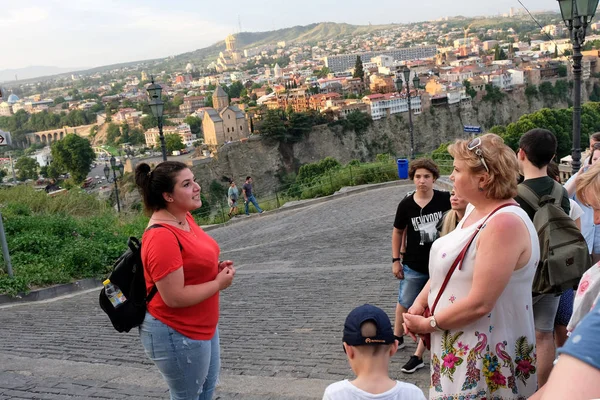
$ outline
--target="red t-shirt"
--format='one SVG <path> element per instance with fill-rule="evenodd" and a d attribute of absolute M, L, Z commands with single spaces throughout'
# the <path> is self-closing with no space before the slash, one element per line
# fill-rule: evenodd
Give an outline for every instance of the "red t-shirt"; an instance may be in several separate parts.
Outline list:
<path fill-rule="evenodd" d="M 142 259 L 147 290 L 148 294 L 155 282 L 159 281 L 169 274 L 183 267 L 185 286 L 205 283 L 214 280 L 218 273 L 218 264 L 220 249 L 216 241 L 204 232 L 195 222 L 189 212 L 186 217 L 191 230 L 188 232 L 171 225 L 164 227 L 158 227 L 145 231 L 142 240 Z M 183 335 L 195 340 L 210 340 L 214 335 L 219 317 L 219 292 L 207 299 L 195 305 L 182 308 L 173 308 L 166 305 L 158 291 L 148 305 L 148 312 L 154 317 Z"/>

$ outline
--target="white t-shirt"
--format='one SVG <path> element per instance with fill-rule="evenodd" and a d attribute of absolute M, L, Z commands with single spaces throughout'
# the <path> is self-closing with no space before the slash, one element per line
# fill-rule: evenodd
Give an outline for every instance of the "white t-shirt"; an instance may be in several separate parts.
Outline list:
<path fill-rule="evenodd" d="M 368 400 L 372 399 L 383 400 L 427 400 L 421 389 L 412 384 L 397 381 L 395 387 L 383 393 L 377 394 L 372 394 L 362 390 L 353 385 L 349 380 L 344 380 L 332 384 L 327 387 L 324 393 L 323 400 Z"/>
<path fill-rule="evenodd" d="M 584 212 L 580 205 L 572 199 L 569 199 L 570 203 L 570 211 L 569 215 L 572 220 L 575 221 L 581 217 L 584 213 Z"/>

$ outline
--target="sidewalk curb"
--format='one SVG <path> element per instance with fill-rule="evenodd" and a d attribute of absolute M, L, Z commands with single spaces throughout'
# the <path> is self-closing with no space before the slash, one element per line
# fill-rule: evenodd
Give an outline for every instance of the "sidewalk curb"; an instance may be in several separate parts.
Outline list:
<path fill-rule="evenodd" d="M 294 210 L 334 200 L 339 198 L 361 193 L 372 190 L 395 186 L 402 187 L 412 184 L 412 181 L 408 180 L 397 180 L 381 183 L 364 185 L 355 189 L 351 189 L 340 193 L 339 191 L 331 195 L 321 197 L 313 199 L 304 200 L 299 203 L 291 205 L 286 207 L 285 204 L 279 208 L 269 211 L 265 211 L 265 215 L 271 215 Z M 202 226 L 203 231 L 208 231 L 235 224 L 248 219 L 249 218 L 256 218 L 261 216 L 261 214 L 253 213 L 249 217 L 233 219 L 221 224 L 217 224 Z M 351 186 L 339 189 L 341 190 L 345 188 L 355 188 Z"/>
<path fill-rule="evenodd" d="M 103 279 L 90 278 L 76 281 L 71 283 L 56 285 L 51 287 L 33 290 L 27 294 L 21 293 L 14 297 L 7 295 L 0 295 L 0 304 L 41 301 L 51 299 L 60 296 L 94 288 L 100 288 L 102 285 Z"/>

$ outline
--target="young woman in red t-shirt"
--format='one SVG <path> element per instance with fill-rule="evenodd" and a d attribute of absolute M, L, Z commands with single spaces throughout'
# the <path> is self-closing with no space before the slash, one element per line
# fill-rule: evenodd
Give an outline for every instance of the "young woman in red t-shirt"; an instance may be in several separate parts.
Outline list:
<path fill-rule="evenodd" d="M 147 163 L 141 163 L 136 167 L 135 178 L 143 199 L 145 211 L 151 216 L 148 226 L 163 225 L 145 232 L 142 239 L 142 259 L 148 293 L 155 284 L 158 292 L 149 303 L 146 317 L 140 329 L 140 336 L 147 355 L 157 366 L 169 386 L 171 399 L 212 399 L 220 370 L 220 359 L 218 326 L 219 312 L 219 292 L 231 285 L 235 272 L 232 261 L 219 262 L 219 245 L 197 225 L 189 212 L 201 206 L 200 187 L 195 181 L 192 171 L 183 163 L 171 161 L 160 163 L 153 171 Z"/>

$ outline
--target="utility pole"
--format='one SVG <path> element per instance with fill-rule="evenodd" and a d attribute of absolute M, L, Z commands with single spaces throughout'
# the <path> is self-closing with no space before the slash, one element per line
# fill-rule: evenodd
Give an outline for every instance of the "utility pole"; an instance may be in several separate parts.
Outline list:
<path fill-rule="evenodd" d="M 9 152 L 9 157 L 12 173 L 13 179 L 13 183 L 15 183 L 16 185 L 17 179 L 16 181 L 16 176 L 13 163 L 12 156 L 11 152 Z"/>

